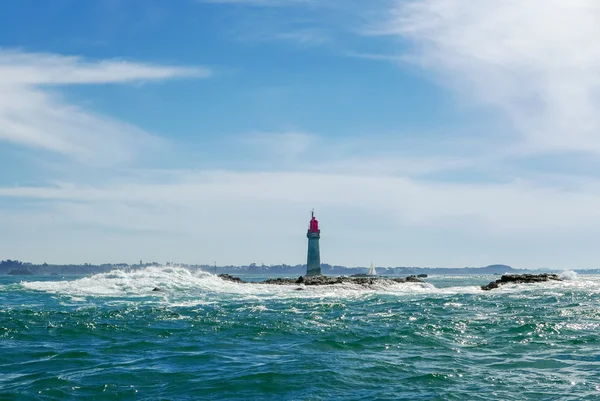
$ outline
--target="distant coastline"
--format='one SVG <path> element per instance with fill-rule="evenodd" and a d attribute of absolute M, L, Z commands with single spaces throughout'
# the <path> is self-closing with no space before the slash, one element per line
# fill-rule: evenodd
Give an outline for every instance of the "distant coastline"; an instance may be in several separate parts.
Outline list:
<path fill-rule="evenodd" d="M 136 264 L 132 265 L 123 263 L 95 265 L 91 264 L 72 265 L 42 264 L 35 264 L 14 260 L 5 260 L 0 262 L 0 275 L 85 275 L 109 272 L 115 270 L 137 270 L 154 266 L 165 266 L 156 262 Z M 508 265 L 496 264 L 483 267 L 447 268 L 437 267 L 376 267 L 378 274 L 385 276 L 400 276 L 424 274 L 431 275 L 481 275 L 515 273 L 552 273 L 561 271 L 554 269 L 515 269 Z M 166 266 L 174 266 L 213 273 L 224 274 L 299 275 L 304 275 L 306 271 L 306 265 L 258 265 L 253 263 L 248 265 L 234 266 L 223 266 L 197 265 L 173 263 L 167 263 Z M 323 275 L 348 275 L 364 273 L 368 272 L 368 267 L 350 267 L 322 264 Z M 583 269 L 573 270 L 579 274 L 600 274 L 600 269 L 587 270 Z"/>

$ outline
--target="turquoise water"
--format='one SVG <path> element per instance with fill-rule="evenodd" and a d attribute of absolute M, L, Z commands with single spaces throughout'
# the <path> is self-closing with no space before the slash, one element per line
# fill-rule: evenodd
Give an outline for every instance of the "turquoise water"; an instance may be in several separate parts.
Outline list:
<path fill-rule="evenodd" d="M 508 286 L 488 293 L 476 287 L 498 278 L 493 276 L 430 277 L 425 284 L 405 284 L 369 289 L 352 286 L 316 287 L 297 292 L 296 287 L 230 284 L 205 273 L 193 273 L 177 268 L 150 268 L 134 273 L 115 272 L 88 277 L 0 277 L 0 399 L 42 400 L 46 399 L 229 400 L 563 400 L 600 399 L 600 277 L 580 276 L 564 282 Z M 151 292 L 155 285 L 165 292 Z"/>

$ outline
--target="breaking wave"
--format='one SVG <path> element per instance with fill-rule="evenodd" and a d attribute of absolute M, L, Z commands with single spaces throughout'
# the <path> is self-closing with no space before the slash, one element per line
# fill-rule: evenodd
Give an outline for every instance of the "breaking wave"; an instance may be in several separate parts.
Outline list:
<path fill-rule="evenodd" d="M 569 271 L 565 271 L 561 273 L 560 273 L 559 277 L 563 280 L 569 281 L 576 280 L 579 278 L 578 274 L 574 271 L 570 270 Z"/>
<path fill-rule="evenodd" d="M 83 296 L 139 296 L 158 295 L 163 293 L 186 292 L 192 290 L 206 292 L 239 292 L 242 287 L 237 284 L 224 281 L 212 274 L 201 271 L 193 271 L 178 267 L 148 267 L 143 269 L 130 271 L 116 270 L 106 273 L 102 273 L 74 280 L 21 282 L 26 289 Z M 157 287 L 162 291 L 157 293 L 152 291 Z"/>
<path fill-rule="evenodd" d="M 228 296 L 233 297 L 283 297 L 287 298 L 310 297 L 350 297 L 376 293 L 401 294 L 428 294 L 438 290 L 432 284 L 426 283 L 379 283 L 368 288 L 353 284 L 344 284 L 329 286 L 289 286 L 254 284 L 242 284 L 222 280 L 214 274 L 177 267 L 149 267 L 133 271 L 116 270 L 73 280 L 53 281 L 24 281 L 20 284 L 27 289 L 67 295 L 75 297 L 85 297 L 89 296 L 110 297 L 186 296 L 207 298 Z M 477 288 L 460 287 L 462 291 L 469 292 Z M 161 291 L 156 292 L 152 290 L 158 287 Z"/>
<path fill-rule="evenodd" d="M 403 296 L 410 295 L 440 296 L 462 294 L 483 294 L 480 288 L 480 283 L 466 282 L 460 286 L 452 285 L 439 288 L 430 283 L 387 283 L 383 282 L 367 287 L 354 284 L 343 284 L 328 286 L 308 286 L 292 285 L 288 286 L 255 284 L 242 284 L 222 280 L 214 274 L 177 267 L 148 267 L 143 269 L 131 271 L 116 270 L 73 280 L 53 281 L 23 281 L 20 285 L 27 289 L 70 296 L 75 300 L 87 297 L 108 297 L 131 298 L 148 297 L 170 301 L 193 298 L 198 301 L 215 302 L 228 299 L 257 298 L 265 299 L 276 298 L 352 298 L 369 296 L 375 294 Z M 530 285 L 509 285 L 487 293 L 491 295 L 500 292 L 520 292 L 527 288 L 551 289 L 570 288 L 583 288 L 600 291 L 600 281 L 576 280 L 577 276 L 575 272 L 565 272 L 561 277 L 568 281 Z M 152 291 L 157 287 L 162 291 Z"/>

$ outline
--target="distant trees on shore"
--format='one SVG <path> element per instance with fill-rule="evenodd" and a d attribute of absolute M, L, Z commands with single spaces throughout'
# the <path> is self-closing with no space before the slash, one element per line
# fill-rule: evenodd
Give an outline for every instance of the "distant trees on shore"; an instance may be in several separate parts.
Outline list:
<path fill-rule="evenodd" d="M 154 266 L 155 267 L 164 265 L 156 262 L 131 265 L 124 263 L 94 265 L 89 263 L 71 265 L 35 264 L 14 260 L 7 259 L 0 262 L 0 275 L 12 274 L 24 274 L 47 275 L 53 274 L 80 275 L 103 273 L 115 270 L 136 270 Z M 521 273 L 532 272 L 532 270 L 522 269 L 515 269 L 506 265 L 492 265 L 484 267 L 446 268 L 436 267 L 385 267 L 375 266 L 379 275 L 398 276 L 425 274 L 430 275 L 463 275 Z M 268 265 L 252 263 L 239 266 L 230 265 L 226 266 L 220 266 L 204 264 L 200 265 L 182 264 L 167 262 L 164 266 L 180 267 L 219 274 L 256 274 L 279 275 L 304 275 L 306 271 L 306 265 Z M 334 265 L 322 264 L 323 273 L 329 275 L 349 275 L 367 272 L 368 267 L 349 267 Z M 581 274 L 600 274 L 600 270 L 575 270 Z M 552 269 L 540 269 L 533 272 L 552 272 Z"/>

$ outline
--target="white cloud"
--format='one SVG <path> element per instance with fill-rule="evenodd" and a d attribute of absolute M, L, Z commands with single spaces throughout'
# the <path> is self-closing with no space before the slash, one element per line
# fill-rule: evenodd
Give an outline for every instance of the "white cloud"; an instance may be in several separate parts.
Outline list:
<path fill-rule="evenodd" d="M 458 170 L 472 167 L 481 161 L 477 158 L 455 157 L 425 157 L 403 156 L 404 155 L 375 157 L 370 155 L 361 157 L 345 157 L 338 160 L 325 160 L 308 167 L 313 171 L 325 171 L 345 174 L 374 175 L 403 176 L 408 177 L 422 175 L 444 171 Z"/>
<path fill-rule="evenodd" d="M 155 147 L 162 143 L 161 139 L 129 124 L 90 112 L 68 102 L 57 93 L 56 86 L 74 84 L 93 84 L 116 83 L 157 80 L 188 76 L 207 77 L 211 72 L 206 69 L 148 65 L 115 60 L 87 61 L 81 58 L 41 53 L 26 53 L 9 50 L 0 50 L 0 90 L 3 95 L 0 99 L 0 139 L 27 146 L 59 153 L 84 163 L 105 165 L 128 161 L 138 153 Z"/>
<path fill-rule="evenodd" d="M 205 68 L 192 68 L 172 66 L 163 66 L 135 63 L 117 59 L 96 61 L 88 61 L 80 57 L 67 56 L 45 53 L 27 53 L 11 50 L 1 50 L 0 55 L 0 86 L 11 86 L 53 84 L 94 84 L 160 80 L 186 76 L 207 77 L 211 75 L 211 71 Z"/>
<path fill-rule="evenodd" d="M 317 46 L 334 44 L 343 33 L 341 28 L 347 26 L 346 22 L 347 16 L 356 14 L 347 10 L 356 8 L 357 1 L 352 0 L 200 0 L 198 2 L 219 5 L 226 5 L 222 9 L 230 20 L 226 31 L 237 40 L 257 42 L 282 42 L 293 43 L 300 46 Z M 361 5 L 360 9 L 365 10 Z"/>
<path fill-rule="evenodd" d="M 96 115 L 64 101 L 59 95 L 28 87 L 6 87 L 3 92 L 9 96 L 0 100 L 0 140 L 5 140 L 26 146 L 56 152 L 86 164 L 105 165 L 129 161 L 135 154 L 155 148 L 161 143 L 161 139 L 131 125 L 103 116 Z"/>
<path fill-rule="evenodd" d="M 327 229 L 327 261 L 354 264 L 365 257 L 365 244 L 387 243 L 388 248 L 378 256 L 382 263 L 401 264 L 407 259 L 400 259 L 391 242 L 396 238 L 397 246 L 419 264 L 456 265 L 460 263 L 478 263 L 470 257 L 478 251 L 474 244 L 478 241 L 493 243 L 496 254 L 502 254 L 502 242 L 516 245 L 541 243 L 552 244 L 553 250 L 529 249 L 528 259 L 520 255 L 521 263 L 532 260 L 539 264 L 560 267 L 552 263 L 556 257 L 575 256 L 572 248 L 561 249 L 561 243 L 582 241 L 597 234 L 600 218 L 597 205 L 600 200 L 600 182 L 589 180 L 568 190 L 535 185 L 531 182 L 519 180 L 503 184 L 470 185 L 466 184 L 446 184 L 380 175 L 304 173 L 241 173 L 217 171 L 173 173 L 171 180 L 142 184 L 134 179 L 99 185 L 60 184 L 53 187 L 0 188 L 0 198 L 18 198 L 25 205 L 30 200 L 43 201 L 43 211 L 28 209 L 23 221 L 38 220 L 56 233 L 83 226 L 94 241 L 80 238 L 81 246 L 92 248 L 98 255 L 111 253 L 95 242 L 102 229 L 139 231 L 148 235 L 156 232 L 160 242 L 182 237 L 181 244 L 169 243 L 169 251 L 184 259 L 197 261 L 209 252 L 229 263 L 243 263 L 261 253 L 266 263 L 301 261 L 303 251 L 302 230 L 307 216 L 300 211 L 316 207 Z M 406 250 L 402 242 L 412 239 L 430 247 L 430 252 Z M 138 254 L 155 252 L 131 236 L 131 252 Z M 456 248 L 446 253 L 437 253 L 450 242 Z M 24 222 L 20 228 L 25 238 L 32 233 Z M 474 240 L 453 242 L 455 238 L 467 236 Z M 297 248 L 292 256 L 285 253 Z M 435 238 L 436 233 L 443 233 L 442 238 Z M 226 250 L 235 246 L 234 254 Z"/>
<path fill-rule="evenodd" d="M 0 197 L 12 197 L 95 204 L 110 204 L 137 205 L 180 213 L 180 209 L 197 210 L 212 206 L 215 220 L 223 218 L 221 205 L 229 204 L 234 207 L 251 202 L 281 203 L 283 208 L 293 203 L 316 204 L 359 209 L 392 217 L 403 224 L 453 227 L 460 220 L 478 232 L 482 227 L 488 232 L 516 235 L 542 234 L 552 227 L 560 227 L 565 230 L 577 230 L 600 225 L 600 214 L 596 206 L 600 198 L 600 182 L 587 180 L 569 190 L 539 186 L 523 179 L 501 184 L 456 184 L 414 180 L 408 178 L 366 174 L 359 175 L 291 172 L 287 173 L 240 173 L 220 171 L 199 172 L 179 172 L 171 181 L 142 184 L 131 181 L 122 181 L 118 184 L 93 186 L 59 183 L 52 187 L 34 187 L 0 188 Z M 118 218 L 105 220 L 103 216 L 102 221 L 118 225 L 139 223 Z M 144 224 L 154 225 L 157 229 L 169 223 L 160 219 L 149 219 Z M 198 230 L 195 219 L 190 219 L 187 229 Z M 251 215 L 251 207 L 246 214 Z"/>
<path fill-rule="evenodd" d="M 398 140 L 388 137 L 340 137 L 330 138 L 309 133 L 289 131 L 280 133 L 252 132 L 238 137 L 234 144 L 243 146 L 243 154 L 247 160 L 254 162 L 253 166 L 271 171 L 323 172 L 341 174 L 414 177 L 435 173 L 477 168 L 483 171 L 484 167 L 489 168 L 507 155 L 501 150 L 485 151 L 475 144 L 466 145 L 457 139 L 451 143 L 426 141 L 426 142 Z"/>
<path fill-rule="evenodd" d="M 315 28 L 304 28 L 302 29 L 292 30 L 276 33 L 271 36 L 271 40 L 276 39 L 284 41 L 288 41 L 295 42 L 299 44 L 312 45 L 317 45 L 327 43 L 331 41 L 331 37 L 323 30 Z"/>
<path fill-rule="evenodd" d="M 386 34 L 397 35 L 410 40 L 415 44 L 412 60 L 437 72 L 440 79 L 461 94 L 479 102 L 495 107 L 507 115 L 524 136 L 526 149 L 530 151 L 571 150 L 600 152 L 600 116 L 597 112 L 600 105 L 600 4 L 595 0 L 493 0 L 481 2 L 466 0 L 413 0 L 398 2 L 393 11 L 394 18 L 381 30 Z"/>
<path fill-rule="evenodd" d="M 270 172 L 201 171 L 135 172 L 129 177 L 125 173 L 106 182 L 58 183 L 51 187 L 0 188 L 0 200 L 12 199 L 15 210 L 0 212 L 0 223 L 12 229 L 0 237 L 0 253 L 21 249 L 26 260 L 53 250 L 32 250 L 32 245 L 42 247 L 49 235 L 73 246 L 57 252 L 57 263 L 83 257 L 102 262 L 108 257 L 152 257 L 200 262 L 218 258 L 220 263 L 276 262 L 301 263 L 305 255 L 303 232 L 307 217 L 300 211 L 316 207 L 324 226 L 323 253 L 326 262 L 353 264 L 372 259 L 368 253 L 379 250 L 377 264 L 438 264 L 446 266 L 506 262 L 505 253 L 522 264 L 567 267 L 565 259 L 588 261 L 600 256 L 593 245 L 582 250 L 576 245 L 599 235 L 600 181 L 562 176 L 557 184 L 550 178 L 482 184 L 444 183 L 415 178 L 424 174 L 471 167 L 478 172 L 489 162 L 490 154 L 478 156 L 457 147 L 417 152 L 414 146 L 399 146 L 388 138 L 334 141 L 297 131 L 280 133 L 255 133 L 240 140 L 255 151 L 242 154 L 268 159 Z M 437 72 L 439 78 L 468 98 L 500 109 L 519 128 L 530 150 L 600 150 L 600 118 L 595 115 L 600 62 L 593 41 L 600 37 L 597 7 L 586 1 L 489 1 L 482 4 L 457 0 L 425 0 L 397 3 L 393 21 L 382 31 L 414 41 L 414 60 Z M 129 160 L 143 147 L 155 147 L 160 139 L 131 125 L 86 111 L 69 103 L 55 91 L 60 85 L 116 83 L 211 75 L 207 69 L 149 65 L 112 60 L 94 61 L 56 55 L 0 51 L 0 139 L 55 152 L 89 163 L 117 163 Z M 269 6 L 314 4 L 301 1 L 215 0 L 211 2 Z M 322 28 L 318 24 L 275 24 L 263 30 L 276 38 L 295 28 Z M 399 61 L 395 55 L 356 53 L 356 57 Z M 473 258 L 479 252 L 485 253 L 485 244 L 495 258 Z M 311 40 L 308 35 L 285 40 Z M 491 157 L 505 158 L 504 150 Z"/>

